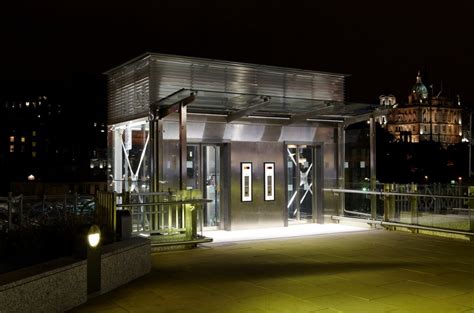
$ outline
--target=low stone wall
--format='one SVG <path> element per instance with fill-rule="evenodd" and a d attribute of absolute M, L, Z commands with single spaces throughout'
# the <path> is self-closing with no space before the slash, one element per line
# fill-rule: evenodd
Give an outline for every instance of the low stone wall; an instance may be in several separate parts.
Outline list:
<path fill-rule="evenodd" d="M 0 313 L 13 312 L 63 312 L 73 308 L 87 301 L 87 260 L 79 260 L 71 258 L 63 258 L 0 275 Z M 151 269 L 151 251 L 150 240 L 143 238 L 135 238 L 102 247 L 101 282 L 101 294 L 108 292 L 120 286 L 149 273 Z"/>
<path fill-rule="evenodd" d="M 77 259 L 63 258 L 5 274 L 0 276 L 0 312 L 62 312 L 79 305 L 87 301 L 87 265 L 85 260 L 77 261 Z"/>
<path fill-rule="evenodd" d="M 151 269 L 151 251 L 150 240 L 144 238 L 136 237 L 129 240 L 119 242 L 103 247 L 102 255 L 101 276 L 101 293 L 106 293 L 137 278 L 149 273 Z"/>

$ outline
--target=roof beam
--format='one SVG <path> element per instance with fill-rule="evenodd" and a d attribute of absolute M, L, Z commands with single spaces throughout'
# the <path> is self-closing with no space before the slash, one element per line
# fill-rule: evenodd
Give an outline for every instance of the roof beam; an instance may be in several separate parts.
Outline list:
<path fill-rule="evenodd" d="M 288 121 L 287 121 L 286 125 L 289 125 L 294 123 L 303 122 L 310 118 L 314 117 L 317 114 L 326 113 L 326 111 L 332 111 L 336 106 L 335 104 L 328 102 L 324 102 L 324 106 L 318 108 L 309 112 L 307 112 L 299 114 L 292 115 Z"/>
<path fill-rule="evenodd" d="M 196 99 L 196 93 L 194 92 L 190 92 L 192 93 L 188 96 L 184 98 L 179 100 L 172 104 L 167 106 L 159 107 L 158 105 L 160 101 L 156 102 L 150 106 L 150 119 L 154 120 L 155 119 L 161 119 L 173 113 L 178 112 L 181 106 L 185 106 L 192 102 Z M 161 100 L 167 99 L 170 97 L 167 97 Z"/>
<path fill-rule="evenodd" d="M 389 109 L 380 109 L 378 108 L 372 112 L 370 112 L 363 114 L 347 118 L 344 121 L 344 127 L 347 127 L 353 124 L 359 123 L 360 122 L 369 120 L 369 118 L 374 117 L 382 116 L 383 115 L 387 115 L 389 111 Z"/>
<path fill-rule="evenodd" d="M 229 123 L 243 117 L 248 116 L 257 111 L 263 107 L 269 104 L 271 98 L 267 96 L 262 96 L 254 100 L 248 107 L 244 109 L 239 110 L 228 115 L 227 120 L 228 124 Z"/>

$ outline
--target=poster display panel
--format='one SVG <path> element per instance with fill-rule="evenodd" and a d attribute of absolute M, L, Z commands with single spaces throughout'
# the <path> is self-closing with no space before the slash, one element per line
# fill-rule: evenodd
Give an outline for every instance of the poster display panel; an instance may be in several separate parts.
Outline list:
<path fill-rule="evenodd" d="M 250 162 L 242 162 L 241 165 L 241 201 L 244 202 L 251 202 L 252 200 L 252 163 Z"/>
<path fill-rule="evenodd" d="M 264 200 L 267 201 L 271 201 L 275 200 L 275 168 L 275 163 L 273 162 L 265 162 L 264 165 Z"/>

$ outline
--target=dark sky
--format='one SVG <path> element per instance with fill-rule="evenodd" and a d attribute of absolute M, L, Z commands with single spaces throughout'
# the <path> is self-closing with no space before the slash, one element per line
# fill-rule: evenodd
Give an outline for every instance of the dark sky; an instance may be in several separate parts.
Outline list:
<path fill-rule="evenodd" d="M 0 81 L 59 81 L 90 80 L 92 86 L 102 72 L 147 51 L 328 71 L 352 74 L 348 81 L 347 96 L 350 101 L 376 102 L 380 94 L 392 93 L 404 102 L 420 68 L 426 85 L 434 84 L 435 93 L 439 91 L 442 80 L 445 92 L 453 97 L 458 93 L 465 101 L 474 103 L 474 90 L 471 77 L 474 70 L 474 1 L 443 1 L 437 4 L 433 1 L 256 1 L 157 1 L 140 2 L 98 1 L 93 5 L 82 2 L 63 1 L 58 3 L 16 0 L 14 6 L 0 8 Z"/>

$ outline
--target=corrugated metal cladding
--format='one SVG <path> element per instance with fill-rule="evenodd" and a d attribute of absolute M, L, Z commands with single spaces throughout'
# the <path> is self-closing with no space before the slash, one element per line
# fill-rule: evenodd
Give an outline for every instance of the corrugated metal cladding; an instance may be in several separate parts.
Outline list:
<path fill-rule="evenodd" d="M 147 115 L 149 110 L 150 90 L 150 83 L 149 74 L 150 70 L 148 58 L 144 58 L 126 66 L 123 66 L 108 74 L 108 124 L 112 124 L 125 121 L 136 119 Z"/>
<path fill-rule="evenodd" d="M 159 54 L 147 54 L 133 61 L 118 67 L 108 72 L 109 80 L 109 124 L 144 116 L 148 115 L 148 108 L 147 101 L 154 102 L 171 94 L 182 88 L 220 92 L 250 94 L 271 96 L 344 102 L 344 75 L 259 65 Z"/>

